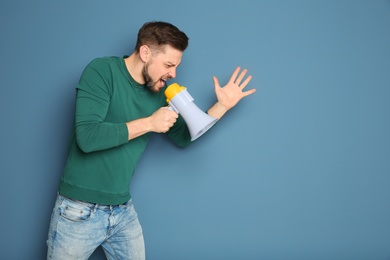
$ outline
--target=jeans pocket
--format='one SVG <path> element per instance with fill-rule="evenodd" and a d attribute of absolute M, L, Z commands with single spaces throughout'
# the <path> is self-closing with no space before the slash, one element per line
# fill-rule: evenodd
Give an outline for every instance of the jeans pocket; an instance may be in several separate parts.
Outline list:
<path fill-rule="evenodd" d="M 60 215 L 61 217 L 70 221 L 77 222 L 81 222 L 86 221 L 90 219 L 93 213 L 93 211 L 92 207 L 85 205 L 85 203 L 67 199 L 65 200 L 64 200 L 61 206 Z"/>

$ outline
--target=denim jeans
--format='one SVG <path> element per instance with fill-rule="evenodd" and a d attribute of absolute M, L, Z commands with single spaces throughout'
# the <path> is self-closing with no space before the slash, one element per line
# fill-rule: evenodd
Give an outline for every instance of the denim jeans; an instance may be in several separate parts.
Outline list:
<path fill-rule="evenodd" d="M 145 259 L 145 249 L 142 229 L 133 205 L 132 200 L 123 205 L 111 206 L 101 205 L 72 200 L 61 195 L 58 195 L 53 211 L 47 240 L 48 250 L 47 259 L 57 259 L 78 260 L 87 259 L 91 256 L 95 249 L 101 245 L 106 255 L 107 259 L 133 259 L 141 260 Z"/>

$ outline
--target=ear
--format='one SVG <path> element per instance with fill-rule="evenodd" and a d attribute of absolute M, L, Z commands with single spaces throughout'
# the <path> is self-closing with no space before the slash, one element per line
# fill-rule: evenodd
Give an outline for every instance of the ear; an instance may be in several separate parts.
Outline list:
<path fill-rule="evenodd" d="M 141 60 L 144 62 L 148 62 L 151 56 L 151 52 L 150 48 L 146 45 L 142 45 L 140 48 L 139 52 Z"/>

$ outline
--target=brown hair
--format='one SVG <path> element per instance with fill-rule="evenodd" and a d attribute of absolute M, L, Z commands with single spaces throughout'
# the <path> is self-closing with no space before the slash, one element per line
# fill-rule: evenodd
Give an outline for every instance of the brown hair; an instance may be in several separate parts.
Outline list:
<path fill-rule="evenodd" d="M 140 47 L 143 45 L 148 45 L 152 49 L 158 51 L 162 51 L 164 45 L 169 45 L 174 48 L 178 50 L 183 52 L 187 48 L 189 39 L 185 33 L 181 31 L 175 26 L 169 23 L 165 22 L 157 21 L 152 22 L 148 22 L 143 25 L 138 32 L 138 36 L 135 48 L 135 52 L 139 52 Z"/>

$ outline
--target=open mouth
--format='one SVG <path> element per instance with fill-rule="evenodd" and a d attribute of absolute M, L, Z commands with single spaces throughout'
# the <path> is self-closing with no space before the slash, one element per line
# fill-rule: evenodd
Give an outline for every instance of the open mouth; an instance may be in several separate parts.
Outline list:
<path fill-rule="evenodd" d="M 169 77 L 167 78 L 161 78 L 160 81 L 160 87 L 164 87 L 166 85 L 166 81 L 172 78 Z"/>
<path fill-rule="evenodd" d="M 158 89 L 160 89 L 164 87 L 166 83 L 166 80 L 162 79 L 161 78 L 158 82 L 158 85 L 156 84 L 158 87 Z"/>

